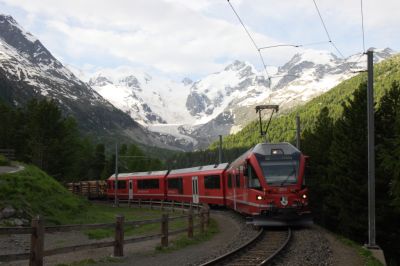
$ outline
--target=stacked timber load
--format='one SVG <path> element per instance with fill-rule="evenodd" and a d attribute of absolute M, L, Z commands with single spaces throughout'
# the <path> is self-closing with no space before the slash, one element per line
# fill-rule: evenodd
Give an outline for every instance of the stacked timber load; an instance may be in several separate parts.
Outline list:
<path fill-rule="evenodd" d="M 71 193 L 89 198 L 90 199 L 94 199 L 105 198 L 106 196 L 106 192 L 107 184 L 105 180 L 95 180 L 91 181 L 83 181 L 68 183 L 66 184 L 67 188 Z"/>

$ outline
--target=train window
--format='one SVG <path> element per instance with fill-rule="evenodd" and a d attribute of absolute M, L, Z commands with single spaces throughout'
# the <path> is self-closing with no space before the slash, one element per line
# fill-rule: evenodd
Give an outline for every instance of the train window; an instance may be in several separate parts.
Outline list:
<path fill-rule="evenodd" d="M 118 185 L 117 189 L 126 189 L 126 181 L 118 181 Z M 115 180 L 113 183 L 113 184 L 115 188 Z"/>
<path fill-rule="evenodd" d="M 172 179 L 168 179 L 168 189 L 177 189 L 179 194 L 182 194 L 183 192 L 183 182 L 182 178 L 170 178 Z"/>
<path fill-rule="evenodd" d="M 230 174 L 228 174 L 228 185 L 227 183 L 228 188 L 232 188 L 232 175 Z"/>
<path fill-rule="evenodd" d="M 259 179 L 254 169 L 251 165 L 248 165 L 247 169 L 248 183 L 248 188 L 261 189 L 261 187 Z"/>
<path fill-rule="evenodd" d="M 299 168 L 299 164 L 298 160 L 278 160 L 274 161 L 259 161 L 260 165 L 263 171 L 264 176 L 267 182 L 272 185 L 278 185 L 282 186 L 285 184 L 293 184 L 297 183 L 297 177 Z"/>
<path fill-rule="evenodd" d="M 159 187 L 159 180 L 157 179 L 145 179 L 143 180 L 138 180 L 138 189 L 158 189 Z"/>
<path fill-rule="evenodd" d="M 212 175 L 208 176 L 205 176 L 204 179 L 204 187 L 207 189 L 220 189 L 220 176 L 218 175 Z"/>

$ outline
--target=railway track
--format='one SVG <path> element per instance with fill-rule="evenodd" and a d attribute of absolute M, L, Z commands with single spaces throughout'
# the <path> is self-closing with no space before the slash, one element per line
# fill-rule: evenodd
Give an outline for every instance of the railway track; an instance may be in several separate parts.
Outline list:
<path fill-rule="evenodd" d="M 238 266 L 253 265 L 266 265 L 274 259 L 288 244 L 291 238 L 291 229 L 287 228 L 286 230 L 275 230 L 269 231 L 264 229 L 260 229 L 259 233 L 252 239 L 240 247 L 213 260 L 203 264 L 200 266 L 221 265 L 234 265 Z"/>

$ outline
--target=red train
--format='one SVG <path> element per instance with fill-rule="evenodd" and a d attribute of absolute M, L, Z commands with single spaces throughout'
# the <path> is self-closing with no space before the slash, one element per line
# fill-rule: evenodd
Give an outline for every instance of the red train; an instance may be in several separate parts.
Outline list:
<path fill-rule="evenodd" d="M 211 165 L 167 171 L 127 173 L 118 175 L 118 189 L 117 194 L 120 199 L 146 199 L 178 201 L 200 203 L 207 203 L 213 205 L 225 206 L 250 217 L 250 222 L 258 226 L 302 225 L 312 223 L 311 213 L 308 206 L 308 192 L 305 186 L 305 171 L 306 157 L 295 147 L 289 143 L 260 143 L 246 152 L 230 164 L 226 163 L 217 165 Z M 113 174 L 108 180 L 107 197 L 114 198 L 114 189 L 115 177 Z"/>

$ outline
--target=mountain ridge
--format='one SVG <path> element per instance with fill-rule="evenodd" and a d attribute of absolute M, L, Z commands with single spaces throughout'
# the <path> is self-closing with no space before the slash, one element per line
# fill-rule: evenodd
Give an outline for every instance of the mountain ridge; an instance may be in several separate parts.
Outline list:
<path fill-rule="evenodd" d="M 64 114 L 73 116 L 77 121 L 81 131 L 95 138 L 105 138 L 112 142 L 118 139 L 171 149 L 183 149 L 187 147 L 181 145 L 173 139 L 149 131 L 136 122 L 128 115 L 110 103 L 87 84 L 79 79 L 50 53 L 37 38 L 25 30 L 10 16 L 0 14 L 0 80 L 1 84 L 0 99 L 14 106 L 24 106 L 31 98 L 50 98 L 56 101 Z"/>
<path fill-rule="evenodd" d="M 291 109 L 279 114 L 271 121 L 270 130 L 267 134 L 269 141 L 273 142 L 288 141 L 294 141 L 295 135 L 295 116 L 300 115 L 302 133 L 306 130 L 312 130 L 316 119 L 320 111 L 323 107 L 327 107 L 329 111 L 330 116 L 335 120 L 341 116 L 343 105 L 352 95 L 362 82 L 366 82 L 366 73 L 358 73 L 357 75 L 342 82 L 330 90 L 317 97 L 314 98 L 305 104 Z M 375 100 L 378 104 L 381 98 L 390 87 L 393 81 L 400 81 L 400 53 L 379 63 L 374 66 L 374 76 Z M 228 149 L 235 148 L 243 148 L 252 146 L 263 140 L 259 135 L 258 121 L 254 120 L 241 130 L 224 138 L 224 148 Z M 210 149 L 217 149 L 219 142 L 215 142 L 210 145 Z"/>
<path fill-rule="evenodd" d="M 257 104 L 264 103 L 280 104 L 282 110 L 289 109 L 299 104 L 303 104 L 315 97 L 327 91 L 342 81 L 356 75 L 351 71 L 358 71 L 365 68 L 365 63 L 360 53 L 344 59 L 326 51 L 306 50 L 302 53 L 297 53 L 286 63 L 269 71 L 273 78 L 267 79 L 262 71 L 258 71 L 250 63 L 237 60 L 232 61 L 219 72 L 212 73 L 198 80 L 185 83 L 159 79 L 153 86 L 151 75 L 147 74 L 150 78 L 144 87 L 140 81 L 132 91 L 114 78 L 114 83 L 90 83 L 94 89 L 108 99 L 111 94 L 114 98 L 119 91 L 124 91 L 124 101 L 130 102 L 131 108 L 136 108 L 133 118 L 152 131 L 165 132 L 173 133 L 178 139 L 184 135 L 196 141 L 192 141 L 195 148 L 205 148 L 220 134 L 224 135 L 236 132 L 242 128 L 250 121 L 255 118 L 254 108 Z M 377 49 L 375 57 L 376 63 L 395 54 L 392 49 Z M 159 98 L 149 98 L 143 94 L 148 93 L 159 94 L 159 88 L 167 87 L 174 92 Z M 143 81 L 142 73 L 136 74 L 128 71 L 128 75 Z M 172 114 L 175 109 L 182 116 L 176 117 Z M 121 101 L 112 101 L 114 105 L 121 106 Z M 181 125 L 186 128 L 191 127 L 189 131 L 180 129 Z M 125 110 L 129 109 L 128 104 L 119 109 Z M 165 102 L 161 99 L 174 99 L 174 101 Z M 177 127 L 172 130 L 173 124 Z M 113 75 L 111 70 L 108 75 Z"/>

